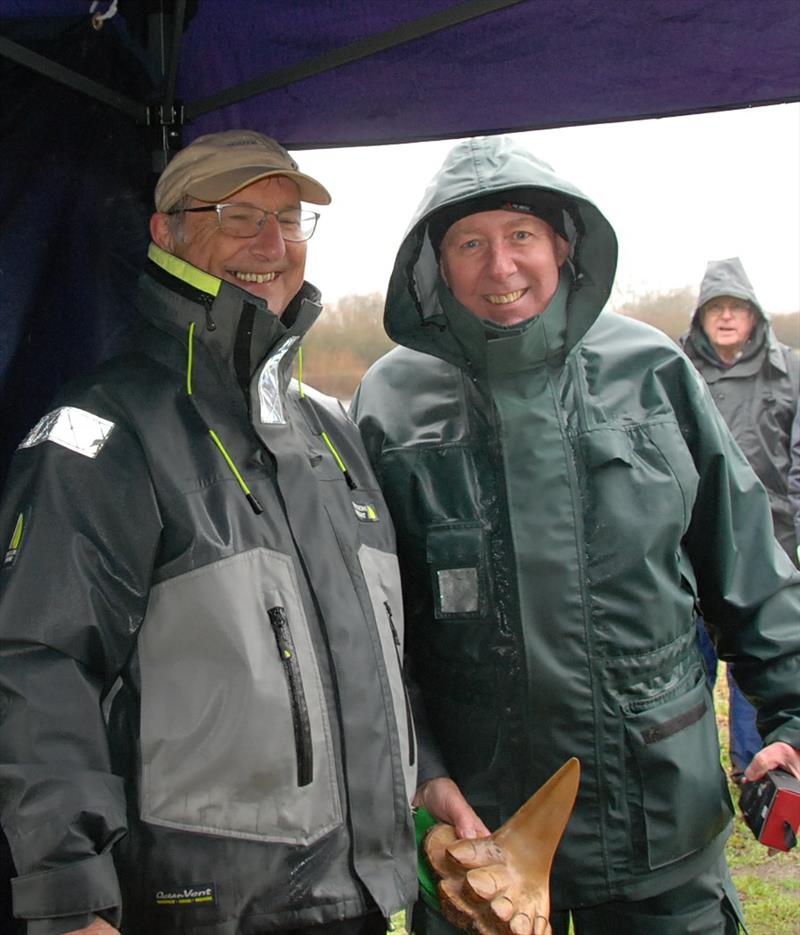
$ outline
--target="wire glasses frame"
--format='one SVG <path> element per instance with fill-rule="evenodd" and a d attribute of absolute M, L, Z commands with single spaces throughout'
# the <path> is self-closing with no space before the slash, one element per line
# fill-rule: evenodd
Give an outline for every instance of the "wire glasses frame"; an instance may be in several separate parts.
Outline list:
<path fill-rule="evenodd" d="M 283 240 L 289 242 L 303 242 L 309 240 L 315 231 L 319 216 L 318 212 L 297 208 L 291 208 L 278 211 L 272 211 L 244 203 L 222 203 L 208 206 L 175 209 L 165 212 L 169 215 L 212 212 L 217 213 L 218 225 L 224 234 L 238 238 L 250 238 L 256 236 L 262 229 L 270 216 L 274 216 L 278 224 Z"/>

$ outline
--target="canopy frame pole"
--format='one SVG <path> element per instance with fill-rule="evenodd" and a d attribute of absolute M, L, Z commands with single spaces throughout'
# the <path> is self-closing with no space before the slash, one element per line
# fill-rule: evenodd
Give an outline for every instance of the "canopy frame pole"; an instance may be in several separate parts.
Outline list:
<path fill-rule="evenodd" d="M 148 107 L 148 124 L 158 128 L 160 139 L 158 146 L 152 153 L 152 168 L 155 173 L 160 174 L 173 154 L 180 148 L 182 141 L 182 128 L 185 122 L 184 107 L 176 101 L 175 92 L 185 20 L 186 0 L 176 0 L 173 14 L 168 15 L 163 12 L 163 1 L 160 13 L 151 15 L 149 22 L 149 44 L 151 57 L 157 62 L 164 82 L 164 90 L 162 100 Z M 165 35 L 171 26 L 171 37 L 169 53 L 165 60 Z"/>
<path fill-rule="evenodd" d="M 143 104 L 118 93 L 105 86 L 4 37 L 0 37 L 0 55 L 74 90 L 123 112 L 140 123 L 146 123 L 148 119 L 147 107 Z"/>

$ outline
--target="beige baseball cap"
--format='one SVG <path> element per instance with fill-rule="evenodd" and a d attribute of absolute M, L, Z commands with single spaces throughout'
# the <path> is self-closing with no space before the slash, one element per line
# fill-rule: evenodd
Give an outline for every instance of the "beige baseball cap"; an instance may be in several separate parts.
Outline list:
<path fill-rule="evenodd" d="M 160 176 L 154 194 L 156 211 L 167 212 L 186 194 L 203 201 L 217 202 L 259 179 L 277 175 L 288 177 L 298 184 L 301 199 L 310 203 L 324 205 L 331 203 L 331 197 L 325 187 L 311 177 L 299 171 L 298 165 L 281 145 L 271 138 L 254 131 L 244 130 L 230 130 L 198 137 L 173 157 Z"/>

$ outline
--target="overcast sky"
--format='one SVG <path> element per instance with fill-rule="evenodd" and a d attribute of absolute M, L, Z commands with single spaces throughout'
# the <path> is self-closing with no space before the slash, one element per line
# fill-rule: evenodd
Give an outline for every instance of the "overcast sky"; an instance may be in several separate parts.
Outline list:
<path fill-rule="evenodd" d="M 514 136 L 597 203 L 615 228 L 621 246 L 612 306 L 621 304 L 632 294 L 698 286 L 708 259 L 740 256 L 764 308 L 773 314 L 800 310 L 800 103 L 700 115 L 522 133 Z M 384 292 L 399 243 L 429 180 L 455 141 L 386 146 L 295 152 L 301 168 L 325 183 L 333 195 L 333 205 L 321 209 L 322 220 L 310 244 L 307 277 L 321 288 L 328 303 L 346 294 Z"/>

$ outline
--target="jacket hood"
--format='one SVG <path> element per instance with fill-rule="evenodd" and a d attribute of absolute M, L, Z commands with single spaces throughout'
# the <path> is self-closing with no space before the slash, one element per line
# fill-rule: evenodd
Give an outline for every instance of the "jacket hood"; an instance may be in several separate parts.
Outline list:
<path fill-rule="evenodd" d="M 757 298 L 753 287 L 746 273 L 741 260 L 737 257 L 708 261 L 703 279 L 700 288 L 696 308 L 692 319 L 696 318 L 701 308 L 710 300 L 722 296 L 729 296 L 747 301 L 751 303 L 760 317 L 766 320 L 767 316 Z"/>
<path fill-rule="evenodd" d="M 765 343 L 772 351 L 777 344 L 768 317 L 759 302 L 741 261 L 737 256 L 725 259 L 708 261 L 688 333 L 680 341 L 687 350 L 692 350 L 712 364 L 718 366 L 722 363 L 703 327 L 701 311 L 707 302 L 721 296 L 729 296 L 747 301 L 752 305 L 756 316 L 754 329 L 742 352 L 740 360 L 749 360 L 759 355 Z"/>
<path fill-rule="evenodd" d="M 426 191 L 401 244 L 389 284 L 384 323 L 389 337 L 401 344 L 464 366 L 466 355 L 460 333 L 463 327 L 474 335 L 475 329 L 466 325 L 467 317 L 478 320 L 453 299 L 440 276 L 438 259 L 430 235 L 430 221 L 441 211 L 451 212 L 457 204 L 502 191 L 526 189 L 535 205 L 537 192 L 545 199 L 548 212 L 560 208 L 563 229 L 570 244 L 567 320 L 563 334 L 564 350 L 572 348 L 594 322 L 610 295 L 617 261 L 617 240 L 611 225 L 593 203 L 571 183 L 557 176 L 551 167 L 517 144 L 511 137 L 474 138 L 455 145 Z M 536 318 L 546 318 L 548 310 Z"/>

